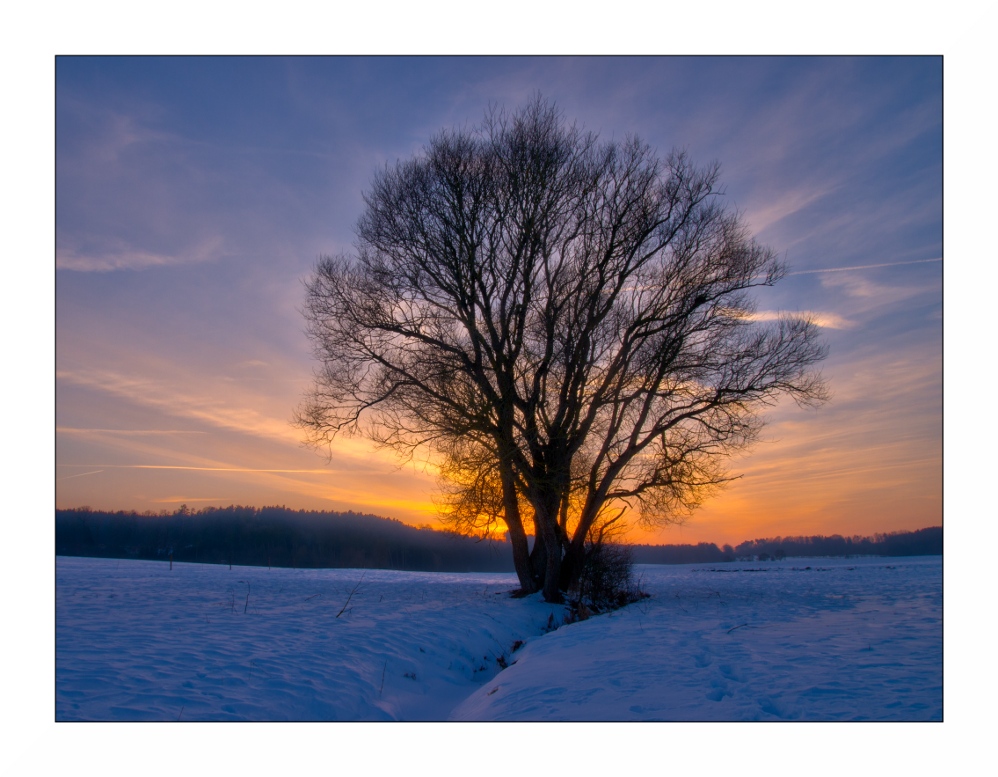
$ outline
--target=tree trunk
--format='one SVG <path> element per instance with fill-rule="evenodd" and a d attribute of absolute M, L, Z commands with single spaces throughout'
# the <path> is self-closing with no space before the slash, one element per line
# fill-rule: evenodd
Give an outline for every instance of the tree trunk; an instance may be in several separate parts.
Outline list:
<path fill-rule="evenodd" d="M 529 557 L 531 572 L 536 586 L 535 590 L 539 590 L 543 584 L 547 558 L 546 547 L 543 536 L 539 533 L 535 516 L 534 523 L 535 527 L 534 534 L 534 543 Z"/>
<path fill-rule="evenodd" d="M 587 536 L 598 515 L 598 509 L 594 507 L 594 499 L 590 496 L 582 512 L 579 523 L 569 544 L 567 545 L 561 571 L 561 582 L 563 590 L 569 590 L 577 583 L 582 571 L 582 567 L 585 554 L 585 544 Z"/>
<path fill-rule="evenodd" d="M 543 594 L 546 602 L 559 603 L 563 601 L 560 588 L 560 573 L 562 561 L 561 549 L 553 526 L 548 523 L 544 528 L 545 543 L 547 552 L 546 556 L 545 573 L 543 585 Z"/>
<path fill-rule="evenodd" d="M 525 593 L 534 593 L 538 588 L 532 569 L 528 544 L 522 522 L 512 469 L 507 461 L 501 461 L 500 466 L 500 472 L 503 490 L 504 518 L 509 533 L 515 570 L 521 587 L 521 591 Z"/>
<path fill-rule="evenodd" d="M 562 547 L 558 535 L 558 522 L 560 499 L 552 499 L 550 494 L 545 494 L 542 502 L 535 506 L 534 522 L 537 539 L 535 543 L 542 542 L 544 551 L 542 588 L 545 601 L 556 603 L 564 601 L 560 591 L 560 575 L 562 559 Z"/>
<path fill-rule="evenodd" d="M 573 541 L 569 546 L 562 561 L 560 576 L 560 583 L 562 590 L 568 591 L 577 583 L 582 570 L 582 565 L 584 553 L 584 544 Z"/>
<path fill-rule="evenodd" d="M 507 525 L 509 532 L 515 570 L 523 593 L 534 593 L 538 588 L 532 570 L 531 560 L 525 532 L 521 524 L 517 524 L 509 520 L 507 515 Z"/>

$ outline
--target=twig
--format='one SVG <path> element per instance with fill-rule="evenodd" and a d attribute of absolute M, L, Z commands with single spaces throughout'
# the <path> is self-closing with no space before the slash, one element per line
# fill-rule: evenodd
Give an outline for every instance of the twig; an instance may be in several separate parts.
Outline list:
<path fill-rule="evenodd" d="M 183 705 L 177 719 L 178 723 L 181 720 L 182 714 L 185 707 L 185 705 Z"/>
<path fill-rule="evenodd" d="M 250 591 L 250 585 L 251 584 L 247 583 L 247 591 L 246 598 L 244 606 L 244 614 L 246 614 L 248 606 L 248 602 Z"/>
<path fill-rule="evenodd" d="M 737 629 L 748 625 L 747 623 L 743 623 L 728 630 L 727 633 L 731 634 L 730 633 Z"/>
<path fill-rule="evenodd" d="M 306 601 L 306 602 L 316 597 L 321 596 L 321 592 L 306 598 L 304 601 Z"/>
<path fill-rule="evenodd" d="M 383 668 L 383 672 L 381 680 L 381 685 L 379 689 L 379 697 L 382 695 L 385 677 L 385 674 L 387 666 L 387 658 Z"/>
<path fill-rule="evenodd" d="M 348 605 L 354 594 L 358 589 L 362 581 L 363 581 L 364 575 L 362 574 L 361 578 L 351 591 L 346 601 L 343 606 L 339 612 L 335 617 L 338 618 L 346 611 Z"/>

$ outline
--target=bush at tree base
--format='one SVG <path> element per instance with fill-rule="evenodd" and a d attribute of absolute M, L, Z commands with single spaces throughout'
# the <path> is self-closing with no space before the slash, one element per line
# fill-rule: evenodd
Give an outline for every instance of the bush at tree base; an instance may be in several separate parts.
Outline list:
<path fill-rule="evenodd" d="M 628 546 L 612 543 L 593 543 L 586 547 L 581 571 L 577 582 L 569 592 L 569 600 L 576 620 L 582 620 L 590 615 L 615 609 L 647 597 L 639 588 L 634 578 L 633 555 Z"/>

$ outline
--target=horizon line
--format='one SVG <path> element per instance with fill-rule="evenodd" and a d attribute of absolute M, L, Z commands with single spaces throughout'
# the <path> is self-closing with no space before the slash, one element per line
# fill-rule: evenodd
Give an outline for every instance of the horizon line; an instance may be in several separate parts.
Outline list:
<path fill-rule="evenodd" d="M 820 538 L 827 539 L 838 537 L 845 539 L 855 538 L 873 540 L 876 535 L 889 536 L 900 534 L 912 534 L 930 529 L 943 529 L 942 523 L 914 529 L 875 532 L 864 535 L 855 534 L 847 535 L 837 533 L 829 534 L 806 534 L 778 535 L 743 540 L 736 544 L 701 541 L 696 543 L 640 543 L 627 540 L 617 543 L 622 545 L 654 547 L 713 545 L 721 549 L 725 544 L 733 547 L 750 542 Z M 455 533 L 451 530 L 426 524 L 416 525 L 399 519 L 372 513 L 359 512 L 353 509 L 341 510 L 290 508 L 284 505 L 264 505 L 260 507 L 232 503 L 225 507 L 207 506 L 219 510 L 237 507 L 248 510 L 275 509 L 298 513 L 341 514 L 349 513 L 402 523 L 413 528 L 445 533 Z M 56 511 L 88 511 L 92 513 L 133 513 L 140 517 L 166 517 L 178 515 L 176 511 L 160 510 L 158 513 L 148 509 L 149 516 L 133 508 L 125 508 L 117 510 L 97 509 L 84 505 L 83 506 L 63 508 L 55 507 Z M 499 535 L 490 535 L 480 538 L 505 544 L 507 531 Z M 465 537 L 476 538 L 474 534 L 460 534 Z M 193 496 L 186 501 L 200 501 Z M 536 536 L 528 533 L 528 537 Z"/>

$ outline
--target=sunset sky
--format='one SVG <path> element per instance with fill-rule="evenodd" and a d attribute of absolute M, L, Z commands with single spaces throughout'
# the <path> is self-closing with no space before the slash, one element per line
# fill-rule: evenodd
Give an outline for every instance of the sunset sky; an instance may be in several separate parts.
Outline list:
<path fill-rule="evenodd" d="M 290 418 L 310 380 L 313 363 L 302 321 L 303 281 L 320 255 L 350 251 L 365 189 L 377 169 L 416 154 L 438 129 L 477 124 L 493 102 L 515 110 L 538 90 L 586 128 L 612 139 L 634 132 L 664 154 L 678 146 L 699 162 L 720 161 L 726 198 L 760 240 L 786 258 L 792 273 L 757 299 L 760 312 L 813 312 L 830 351 L 823 369 L 832 397 L 820 410 L 774 407 L 759 444 L 730 464 L 742 476 L 680 527 L 630 533 L 634 542 L 736 542 L 757 537 L 806 534 L 869 534 L 942 524 L 942 58 L 517 57 L 155 58 L 60 57 L 56 63 L 56 406 L 56 507 L 155 510 L 235 504 L 370 512 L 419 524 L 435 524 L 433 476 L 355 438 L 337 442 L 328 460 L 303 446 Z"/>

